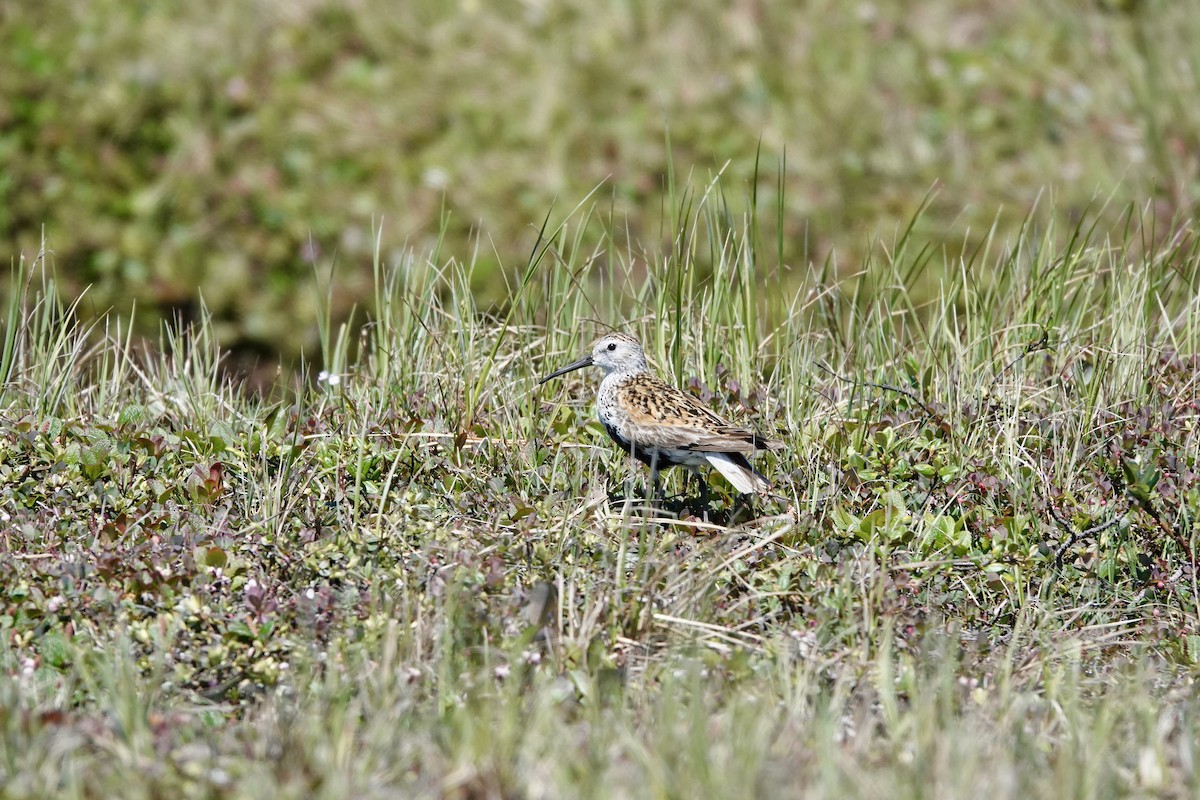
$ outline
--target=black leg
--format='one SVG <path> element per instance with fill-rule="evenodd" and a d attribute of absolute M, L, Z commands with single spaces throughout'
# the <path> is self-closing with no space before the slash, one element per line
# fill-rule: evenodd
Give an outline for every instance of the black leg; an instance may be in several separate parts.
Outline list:
<path fill-rule="evenodd" d="M 659 479 L 658 462 L 657 454 L 652 454 L 650 462 L 650 475 L 653 494 L 652 497 L 652 503 L 656 504 L 664 499 Z"/>
<path fill-rule="evenodd" d="M 706 523 L 709 519 L 709 489 L 703 475 L 698 467 L 689 465 L 687 468 L 690 474 L 694 475 L 699 487 L 700 499 L 700 516 Z"/>
<path fill-rule="evenodd" d="M 743 494 L 739 493 L 737 499 L 731 508 L 729 514 L 729 522 L 732 523 L 740 510 L 746 508 L 752 519 L 753 515 L 753 502 L 755 495 L 749 493 Z"/>

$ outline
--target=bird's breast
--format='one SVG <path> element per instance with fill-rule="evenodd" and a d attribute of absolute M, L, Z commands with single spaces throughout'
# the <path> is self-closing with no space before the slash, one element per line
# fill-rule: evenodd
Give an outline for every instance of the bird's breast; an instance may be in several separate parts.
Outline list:
<path fill-rule="evenodd" d="M 620 427 L 627 421 L 628 415 L 620 405 L 618 395 L 618 384 L 614 381 L 606 378 L 601 384 L 597 397 L 597 413 L 601 422 L 607 428 L 611 426 Z"/>

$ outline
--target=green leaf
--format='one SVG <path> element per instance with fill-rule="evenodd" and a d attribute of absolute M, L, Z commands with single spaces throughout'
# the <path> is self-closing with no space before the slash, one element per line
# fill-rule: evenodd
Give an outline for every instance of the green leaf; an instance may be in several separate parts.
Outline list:
<path fill-rule="evenodd" d="M 923 477 L 927 478 L 931 478 L 938 474 L 938 472 L 935 466 L 929 463 L 920 463 L 913 465 L 913 470 Z"/>
<path fill-rule="evenodd" d="M 1186 636 L 1186 650 L 1188 658 L 1192 664 L 1200 663 L 1200 635 L 1194 634 L 1190 634 Z"/>
<path fill-rule="evenodd" d="M 139 425 L 146 418 L 147 414 L 146 408 L 141 405 L 136 404 L 125 406 L 118 415 L 117 425 L 122 428 Z"/>
<path fill-rule="evenodd" d="M 228 562 L 228 555 L 223 548 L 216 546 L 202 547 L 196 549 L 194 556 L 197 563 L 207 567 L 218 568 L 224 568 Z"/>
<path fill-rule="evenodd" d="M 244 641 L 251 642 L 256 639 L 255 635 L 248 625 L 244 621 L 238 620 L 230 623 L 227 629 L 227 633 L 234 638 Z"/>
<path fill-rule="evenodd" d="M 70 666 L 73 659 L 73 651 L 68 640 L 60 631 L 51 631 L 42 636 L 38 644 L 38 648 L 44 663 L 55 668 L 60 669 Z"/>
<path fill-rule="evenodd" d="M 236 436 L 231 426 L 227 423 L 223 421 L 216 421 L 208 431 L 209 441 L 215 452 L 222 452 L 236 441 Z"/>

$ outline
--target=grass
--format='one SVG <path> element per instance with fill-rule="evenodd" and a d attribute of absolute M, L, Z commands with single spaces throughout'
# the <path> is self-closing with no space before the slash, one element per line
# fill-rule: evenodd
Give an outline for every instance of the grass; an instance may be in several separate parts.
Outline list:
<path fill-rule="evenodd" d="M 1011 239 L 997 230 L 966 258 L 951 258 L 922 238 L 919 217 L 848 275 L 819 264 L 768 291 L 772 252 L 752 197 L 738 202 L 719 179 L 676 193 L 667 213 L 672 247 L 640 249 L 591 202 L 553 217 L 497 316 L 476 305 L 473 260 L 413 251 L 375 259 L 375 317 L 361 331 L 323 319 L 323 371 L 254 395 L 224 378 L 212 322 L 165 328 L 156 348 L 140 348 L 117 317 L 90 325 L 60 302 L 44 261 L 18 264 L 5 317 L 0 415 L 0 779 L 6 797 L 376 797 L 1043 797 L 1190 796 L 1195 790 L 1197 701 L 1190 689 L 1200 658 L 1193 525 L 1197 511 L 1196 244 L 1188 228 L 1167 232 L 1133 212 L 1123 227 L 1029 225 Z M 619 497 L 628 467 L 593 420 L 594 375 L 580 373 L 538 390 L 535 380 L 612 325 L 641 336 L 660 371 L 722 412 L 785 438 L 789 450 L 757 459 L 777 490 L 733 528 L 628 511 Z M 713 477 L 718 515 L 734 501 L 728 486 Z"/>
<path fill-rule="evenodd" d="M 469 260 L 479 306 L 493 312 L 524 265 L 539 222 L 556 201 L 570 204 L 594 189 L 606 216 L 626 221 L 611 235 L 670 253 L 680 232 L 678 187 L 720 170 L 728 187 L 753 187 L 760 208 L 782 210 L 755 218 L 773 264 L 825 264 L 843 278 L 914 220 L 920 240 L 951 262 L 985 245 L 988 235 L 1014 242 L 1040 192 L 1064 231 L 1088 217 L 1115 231 L 1126 208 L 1137 205 L 1161 234 L 1196 216 L 1200 139 L 1196 0 L 1118 0 L 988 3 L 812 2 L 800 7 L 786 0 L 601 3 L 571 0 L 496 3 L 386 0 L 225 3 L 218 8 L 105 0 L 59 3 L 8 3 L 0 12 L 0 47 L 15 65 L 0 80 L 0 249 L 8 262 L 33 259 L 44 236 L 53 242 L 60 291 L 89 320 L 138 308 L 137 333 L 154 338 L 161 320 L 206 320 L 238 369 L 261 368 L 260 381 L 270 384 L 279 353 L 288 365 L 319 348 L 320 304 L 329 303 L 335 323 L 373 300 L 372 252 L 395 265 L 409 249 Z M 310 291 L 312 269 L 339 268 L 327 298 Z M 909 288 L 918 303 L 937 299 L 936 278 Z M 697 250 L 697 265 L 712 270 L 711 253 Z M 804 282 L 784 273 L 788 297 Z"/>

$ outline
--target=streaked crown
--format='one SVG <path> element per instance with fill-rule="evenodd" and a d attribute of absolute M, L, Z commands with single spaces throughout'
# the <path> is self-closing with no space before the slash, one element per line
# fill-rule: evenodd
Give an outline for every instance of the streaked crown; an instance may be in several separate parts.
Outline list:
<path fill-rule="evenodd" d="M 630 335 L 619 333 L 610 333 L 600 338 L 593 347 L 591 357 L 593 364 L 602 368 L 607 373 L 632 374 L 649 372 L 650 368 L 644 354 L 643 348 L 639 341 Z"/>

